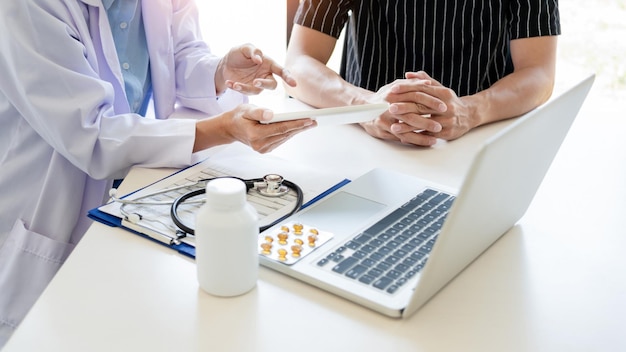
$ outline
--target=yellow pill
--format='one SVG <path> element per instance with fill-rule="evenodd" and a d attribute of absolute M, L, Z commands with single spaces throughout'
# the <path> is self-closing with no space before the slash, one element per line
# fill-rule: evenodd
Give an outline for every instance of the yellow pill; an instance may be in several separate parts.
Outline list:
<path fill-rule="evenodd" d="M 309 235 L 307 239 L 308 239 L 308 244 L 310 247 L 314 247 L 316 244 L 317 239 L 318 239 L 316 235 Z"/>
<path fill-rule="evenodd" d="M 287 244 L 288 234 L 283 232 L 277 235 L 278 239 L 278 243 L 282 245 L 283 245 Z"/>
<path fill-rule="evenodd" d="M 281 249 L 278 250 L 278 259 L 282 261 L 285 261 L 286 259 L 287 254 L 288 254 L 287 250 L 281 248 Z"/>
<path fill-rule="evenodd" d="M 295 258 L 296 258 L 300 257 L 302 249 L 303 248 L 299 245 L 295 245 L 291 247 L 292 252 L 292 256 Z"/>
<path fill-rule="evenodd" d="M 262 250 L 262 254 L 267 255 L 271 254 L 272 244 L 270 243 L 262 243 L 261 246 Z"/>

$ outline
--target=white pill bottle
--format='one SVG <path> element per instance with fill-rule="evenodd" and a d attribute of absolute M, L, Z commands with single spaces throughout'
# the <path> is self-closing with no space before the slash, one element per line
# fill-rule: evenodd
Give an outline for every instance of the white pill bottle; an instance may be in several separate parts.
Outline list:
<path fill-rule="evenodd" d="M 206 188 L 206 202 L 199 210 L 196 216 L 195 233 L 197 274 L 200 287 L 209 294 L 224 297 L 241 295 L 251 290 L 256 284 L 258 276 L 258 236 L 259 232 L 257 211 L 246 201 L 246 187 L 244 182 L 235 178 L 224 177 L 214 179 L 208 182 Z"/>

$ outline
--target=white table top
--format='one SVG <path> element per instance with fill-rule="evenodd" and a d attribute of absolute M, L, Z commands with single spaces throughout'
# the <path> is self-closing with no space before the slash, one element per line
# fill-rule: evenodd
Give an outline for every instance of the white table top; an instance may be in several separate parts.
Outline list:
<path fill-rule="evenodd" d="M 275 351 L 279 350 L 316 351 L 626 351 L 626 274 L 626 235 L 626 141 L 621 134 L 626 128 L 622 113 L 618 116 L 609 105 L 591 104 L 592 98 L 586 102 L 525 217 L 410 319 L 400 320 L 388 318 L 314 287 L 262 267 L 256 289 L 245 295 L 233 298 L 215 298 L 198 289 L 194 261 L 160 245 L 120 229 L 94 224 L 4 349 L 10 351 Z M 457 187 L 479 143 L 509 122 L 479 128 L 455 142 L 441 143 L 430 149 L 415 148 L 373 139 L 356 126 L 320 127 L 295 137 L 272 154 L 283 158 L 334 169 L 351 179 L 376 166 L 388 167 Z M 124 188 L 133 189 L 163 176 L 166 171 L 135 169 L 124 183 Z"/>

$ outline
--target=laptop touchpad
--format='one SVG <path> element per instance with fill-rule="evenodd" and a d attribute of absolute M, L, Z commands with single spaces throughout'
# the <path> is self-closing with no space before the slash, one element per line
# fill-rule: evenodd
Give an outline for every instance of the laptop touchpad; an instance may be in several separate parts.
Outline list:
<path fill-rule="evenodd" d="M 333 232 L 336 235 L 348 235 L 358 230 L 368 223 L 370 218 L 380 211 L 386 208 L 386 205 L 364 198 L 348 193 L 341 191 L 301 213 L 298 217 L 302 223 L 319 228 L 320 230 Z"/>

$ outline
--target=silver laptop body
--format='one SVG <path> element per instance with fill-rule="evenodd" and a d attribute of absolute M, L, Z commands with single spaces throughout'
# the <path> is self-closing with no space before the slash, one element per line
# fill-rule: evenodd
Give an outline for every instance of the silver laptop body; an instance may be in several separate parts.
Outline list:
<path fill-rule="evenodd" d="M 540 107 L 520 117 L 486 141 L 475 157 L 458 192 L 443 185 L 385 169 L 374 169 L 290 218 L 289 222 L 302 223 L 333 234 L 333 238 L 291 266 L 286 264 L 260 256 L 261 264 L 328 291 L 391 317 L 407 317 L 415 312 L 508 230 L 522 217 L 534 196 L 593 83 L 594 74 L 579 83 Z M 346 276 L 355 271 L 336 272 L 334 260 L 338 256 L 354 255 L 354 251 L 347 249 L 354 239 L 381 219 L 404 205 L 427 188 L 450 194 L 450 209 L 422 268 L 390 293 Z"/>

